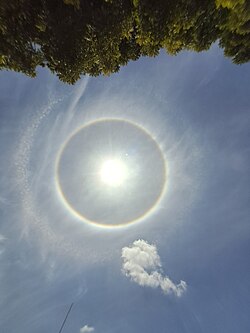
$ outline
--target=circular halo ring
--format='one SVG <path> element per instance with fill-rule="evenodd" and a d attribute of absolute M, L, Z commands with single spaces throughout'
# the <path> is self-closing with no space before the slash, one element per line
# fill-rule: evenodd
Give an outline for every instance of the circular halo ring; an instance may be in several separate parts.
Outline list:
<path fill-rule="evenodd" d="M 154 213 L 156 209 L 163 197 L 166 191 L 166 187 L 168 172 L 168 170 L 165 157 L 161 148 L 157 141 L 153 138 L 151 134 L 142 126 L 129 120 L 125 120 L 121 118 L 99 118 L 89 122 L 84 125 L 77 128 L 67 139 L 62 145 L 56 158 L 55 169 L 55 177 L 56 189 L 62 202 L 72 215 L 78 219 L 93 226 L 104 229 L 121 229 L 132 225 L 133 224 L 140 222 Z M 151 140 L 155 143 L 159 151 L 161 156 L 164 163 L 164 183 L 161 191 L 158 197 L 153 204 L 146 212 L 135 219 L 125 223 L 113 224 L 103 224 L 87 218 L 83 215 L 76 211 L 68 201 L 65 196 L 61 188 L 58 174 L 59 164 L 62 154 L 65 148 L 69 142 L 77 133 L 85 128 L 100 122 L 104 122 L 107 121 L 118 121 L 125 122 L 137 128 L 142 131 L 149 136 Z"/>

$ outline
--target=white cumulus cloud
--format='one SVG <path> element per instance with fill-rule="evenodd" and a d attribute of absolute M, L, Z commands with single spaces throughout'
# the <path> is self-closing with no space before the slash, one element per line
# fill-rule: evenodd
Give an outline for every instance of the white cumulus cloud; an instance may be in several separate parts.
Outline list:
<path fill-rule="evenodd" d="M 84 333 L 93 332 L 94 331 L 94 327 L 91 327 L 87 325 L 86 325 L 80 329 L 80 333 Z"/>
<path fill-rule="evenodd" d="M 122 253 L 123 267 L 122 269 L 123 273 L 127 276 L 133 281 L 141 286 L 147 286 L 153 288 L 161 288 L 165 294 L 173 293 L 177 296 L 180 297 L 187 288 L 186 282 L 181 280 L 179 284 L 175 284 L 168 276 L 164 276 L 162 272 L 162 267 L 160 258 L 158 254 L 156 246 L 148 243 L 144 240 L 135 240 L 131 246 L 122 248 Z"/>

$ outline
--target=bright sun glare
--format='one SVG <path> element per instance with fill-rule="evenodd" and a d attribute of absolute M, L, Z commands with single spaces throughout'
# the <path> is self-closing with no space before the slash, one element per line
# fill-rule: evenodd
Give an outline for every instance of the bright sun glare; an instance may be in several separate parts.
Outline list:
<path fill-rule="evenodd" d="M 119 186 L 124 183 L 124 182 L 127 177 L 127 170 L 125 164 L 121 161 L 117 159 L 111 159 L 107 160 L 103 163 L 101 168 L 100 175 L 102 182 L 110 186 L 115 187 Z"/>

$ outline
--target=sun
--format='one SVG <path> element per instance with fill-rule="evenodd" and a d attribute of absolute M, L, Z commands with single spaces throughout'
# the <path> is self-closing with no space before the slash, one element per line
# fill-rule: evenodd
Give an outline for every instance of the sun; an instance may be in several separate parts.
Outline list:
<path fill-rule="evenodd" d="M 128 175 L 127 169 L 126 166 L 121 160 L 117 159 L 108 159 L 102 164 L 100 172 L 100 177 L 102 182 L 107 185 L 113 187 L 117 187 L 123 184 L 126 179 Z"/>

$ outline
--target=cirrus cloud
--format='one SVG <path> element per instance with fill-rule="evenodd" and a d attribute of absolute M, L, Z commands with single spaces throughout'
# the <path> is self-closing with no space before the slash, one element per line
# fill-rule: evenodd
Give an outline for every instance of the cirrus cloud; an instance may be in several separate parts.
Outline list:
<path fill-rule="evenodd" d="M 187 285 L 185 281 L 181 280 L 179 284 L 175 284 L 168 276 L 164 276 L 162 272 L 162 267 L 160 258 L 158 254 L 157 249 L 155 245 L 150 244 L 144 240 L 135 240 L 131 246 L 125 247 L 122 250 L 122 255 L 123 265 L 122 270 L 124 274 L 137 284 L 141 286 L 145 286 L 153 288 L 161 288 L 164 293 L 168 294 L 172 293 L 179 297 L 186 291 Z"/>

